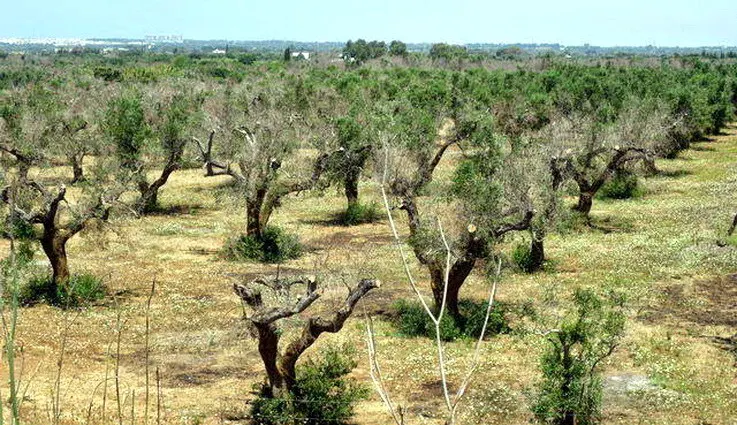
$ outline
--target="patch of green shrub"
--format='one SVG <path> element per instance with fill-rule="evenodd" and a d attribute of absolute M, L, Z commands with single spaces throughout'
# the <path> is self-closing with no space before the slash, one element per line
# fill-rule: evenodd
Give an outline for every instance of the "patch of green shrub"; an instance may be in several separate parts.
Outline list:
<path fill-rule="evenodd" d="M 303 247 L 296 235 L 286 233 L 281 228 L 274 226 L 268 226 L 263 232 L 260 237 L 248 235 L 242 235 L 229 240 L 224 248 L 224 253 L 225 257 L 231 260 L 247 260 L 258 261 L 268 263 L 278 263 L 286 260 L 299 258 L 303 251 Z"/>
<path fill-rule="evenodd" d="M 252 405 L 251 411 L 252 423 L 260 425 L 283 425 L 302 424 L 313 425 L 332 424 L 336 425 L 347 424 L 353 416 L 356 403 L 368 397 L 368 389 L 347 376 L 356 366 L 355 351 L 345 348 L 330 347 L 318 354 L 317 359 L 312 359 L 297 367 L 296 383 L 291 393 L 281 397 L 270 397 L 268 388 L 261 388 L 258 396 Z"/>
<path fill-rule="evenodd" d="M 644 193 L 639 183 L 637 175 L 628 171 L 620 171 L 615 173 L 613 177 L 601 187 L 597 194 L 597 199 L 631 199 L 640 197 Z"/>
<path fill-rule="evenodd" d="M 344 225 L 350 226 L 375 222 L 379 220 L 381 216 L 379 209 L 376 203 L 369 204 L 350 204 L 346 210 L 339 215 L 339 222 Z"/>
<path fill-rule="evenodd" d="M 533 268 L 532 254 L 529 242 L 525 242 L 523 241 L 516 246 L 512 254 L 513 261 L 518 268 L 525 273 L 529 273 Z"/>
<path fill-rule="evenodd" d="M 80 274 L 71 277 L 68 285 L 61 286 L 57 287 L 49 276 L 40 276 L 32 278 L 24 285 L 19 288 L 18 299 L 20 304 L 27 306 L 34 305 L 40 302 L 45 302 L 52 305 L 64 308 L 74 308 L 91 304 L 104 298 L 107 292 L 107 288 L 101 280 L 95 276 L 90 274 Z"/>
<path fill-rule="evenodd" d="M 101 79 L 107 82 L 121 82 L 123 79 L 123 74 L 121 70 L 110 67 L 99 66 L 93 69 L 93 76 L 96 78 Z"/>
<path fill-rule="evenodd" d="M 451 341 L 462 338 L 479 338 L 486 315 L 487 304 L 468 300 L 463 300 L 458 303 L 462 318 L 457 320 L 446 312 L 440 322 L 440 336 L 443 341 Z M 393 307 L 396 313 L 395 326 L 401 335 L 409 337 L 421 336 L 435 338 L 435 328 L 434 324 L 420 303 L 403 300 L 398 300 Z M 506 304 L 495 301 L 487 325 L 486 336 L 508 333 L 511 329 L 508 324 L 506 315 L 510 308 Z"/>
<path fill-rule="evenodd" d="M 575 307 L 559 325 L 559 329 L 548 336 L 549 343 L 541 358 L 540 365 L 542 377 L 532 397 L 532 411 L 539 424 L 560 424 L 575 423 L 583 425 L 592 425 L 600 422 L 602 391 L 602 382 L 599 367 L 602 361 L 613 353 L 624 333 L 625 316 L 622 310 L 624 299 L 615 295 L 609 299 L 603 299 L 590 290 L 577 290 L 574 296 Z"/>
<path fill-rule="evenodd" d="M 17 217 L 11 216 L 3 222 L 2 233 L 7 237 L 11 237 L 22 240 L 29 240 L 35 238 L 35 231 L 33 225 Z"/>
<path fill-rule="evenodd" d="M 560 216 L 556 223 L 556 229 L 558 233 L 566 235 L 565 234 L 577 233 L 586 230 L 590 229 L 590 222 L 586 215 L 577 211 L 562 208 L 560 212 Z"/>

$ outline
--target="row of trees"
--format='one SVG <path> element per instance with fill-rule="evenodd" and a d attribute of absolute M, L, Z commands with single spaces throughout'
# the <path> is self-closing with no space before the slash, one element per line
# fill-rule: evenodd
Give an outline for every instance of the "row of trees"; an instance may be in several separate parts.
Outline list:
<path fill-rule="evenodd" d="M 406 44 L 397 40 L 392 41 L 387 47 L 385 42 L 376 40 L 368 42 L 362 38 L 355 41 L 349 40 L 343 49 L 343 58 L 347 61 L 351 61 L 357 64 L 361 64 L 371 59 L 376 59 L 386 55 L 404 57 L 408 52 Z"/>
<path fill-rule="evenodd" d="M 596 194 L 618 173 L 644 170 L 656 174 L 655 158 L 675 155 L 695 139 L 719 132 L 733 115 L 737 101 L 737 66 L 697 64 L 685 69 L 616 68 L 557 65 L 544 72 L 514 72 L 427 70 L 404 68 L 347 71 L 313 68 L 296 71 L 257 69 L 237 81 L 191 75 L 121 82 L 93 68 L 46 79 L 20 79 L 0 94 L 0 131 L 7 235 L 38 239 L 52 266 L 54 286 L 62 287 L 70 283 L 65 243 L 95 220 L 108 220 L 113 214 L 145 215 L 159 210 L 159 194 L 173 173 L 186 165 L 203 165 L 205 177 L 228 176 L 245 207 L 243 237 L 263 243 L 271 218 L 288 195 L 338 185 L 345 192 L 347 210 L 361 206 L 360 181 L 375 176 L 385 195 L 387 210 L 401 210 L 410 236 L 406 241 L 429 277 L 434 305 L 428 310 L 437 328 L 444 311 L 458 324 L 466 320 L 459 307 L 462 288 L 479 263 L 491 264 L 506 236 L 519 231 L 530 234 L 530 271 L 540 267 L 545 259 L 544 239 L 565 210 L 567 192 L 576 196 L 571 208 L 588 222 Z M 338 332 L 360 298 L 380 284 L 373 280 L 361 280 L 332 318 L 310 318 L 300 338 L 280 351 L 277 321 L 304 312 L 319 296 L 314 279 L 277 280 L 235 286 L 238 295 L 254 312 L 250 319 L 260 338 L 260 351 L 269 376 L 270 397 L 294 391 L 296 360 L 323 332 Z M 306 291 L 294 304 L 276 310 L 265 307 L 260 289 L 277 290 L 304 284 Z M 577 324 L 558 337 L 561 346 L 582 343 Z M 61 164 L 69 167 L 69 175 L 61 177 L 50 167 Z M 448 226 L 443 234 L 434 217 L 440 216 Z M 621 329 L 619 318 L 611 322 L 612 335 Z M 442 168 L 451 178 L 438 178 Z"/>
<path fill-rule="evenodd" d="M 105 218 L 112 203 L 140 215 L 157 210 L 159 191 L 178 168 L 198 154 L 208 176 L 231 175 L 246 205 L 245 235 L 261 239 L 272 215 L 285 196 L 337 183 L 343 186 L 349 210 L 359 204 L 358 183 L 370 165 L 387 177 L 383 184 L 406 214 L 414 254 L 430 273 L 437 309 L 441 302 L 442 262 L 424 210 L 443 199 L 441 210 L 456 215 L 452 244 L 455 261 L 451 270 L 447 306 L 458 319 L 459 290 L 479 259 L 486 258 L 506 233 L 531 231 L 533 270 L 544 260 L 544 237 L 557 215 L 563 189 L 575 188 L 578 199 L 573 209 L 588 218 L 596 193 L 615 175 L 642 161 L 652 168 L 653 158 L 673 155 L 696 138 L 719 132 L 733 112 L 737 96 L 734 67 L 697 65 L 690 69 L 631 69 L 560 66 L 542 73 L 397 69 L 392 70 L 343 72 L 313 69 L 297 75 L 280 72 L 252 76 L 237 85 L 174 79 L 142 85 L 103 82 L 91 76 L 77 76 L 48 83 L 34 82 L 4 91 L 0 113 L 0 143 L 6 168 L 7 202 L 15 202 L 9 210 L 12 220 L 44 224 L 44 249 L 53 265 L 55 282 L 62 285 L 69 277 L 63 245 L 90 217 Z M 73 198 L 78 207 L 63 213 L 60 204 L 69 197 L 63 187 L 54 194 L 41 174 L 32 177 L 30 170 L 62 161 L 72 169 L 71 185 L 85 181 Z M 451 184 L 434 183 L 435 170 L 451 150 L 461 154 L 455 158 Z M 122 195 L 132 190 L 138 193 L 132 202 L 121 203 Z"/>

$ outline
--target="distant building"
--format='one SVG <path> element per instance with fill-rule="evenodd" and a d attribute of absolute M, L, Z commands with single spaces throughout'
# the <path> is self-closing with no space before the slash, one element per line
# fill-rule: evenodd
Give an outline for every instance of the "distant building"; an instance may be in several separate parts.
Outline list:
<path fill-rule="evenodd" d="M 306 51 L 300 51 L 296 52 L 291 52 L 291 58 L 294 59 L 299 59 L 310 60 L 310 52 Z"/>
<path fill-rule="evenodd" d="M 146 35 L 145 38 L 146 42 L 151 43 L 179 43 L 179 44 L 183 43 L 183 35 Z"/>
<path fill-rule="evenodd" d="M 227 51 L 222 49 L 216 49 L 211 52 L 212 54 L 223 55 L 227 53 Z"/>

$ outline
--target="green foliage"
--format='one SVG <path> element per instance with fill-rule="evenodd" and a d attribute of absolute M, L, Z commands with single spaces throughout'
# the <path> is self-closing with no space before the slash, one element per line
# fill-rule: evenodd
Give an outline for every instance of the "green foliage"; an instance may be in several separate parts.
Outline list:
<path fill-rule="evenodd" d="M 135 93 L 128 93 L 110 101 L 105 115 L 104 128 L 106 135 L 111 138 L 116 147 L 116 152 L 123 167 L 132 170 L 136 170 L 142 154 L 143 147 L 149 132 L 140 95 Z"/>
<path fill-rule="evenodd" d="M 521 270 L 526 273 L 530 273 L 533 269 L 533 261 L 530 243 L 523 241 L 515 246 L 515 248 L 512 254 L 512 259 L 516 266 Z"/>
<path fill-rule="evenodd" d="M 359 39 L 354 42 L 350 40 L 347 42 L 343 50 L 344 59 L 355 62 L 357 64 L 361 64 L 370 59 L 374 59 L 383 56 L 387 53 L 387 47 L 384 41 L 377 41 L 365 42 L 367 40 Z"/>
<path fill-rule="evenodd" d="M 562 209 L 556 222 L 556 229 L 559 234 L 568 234 L 575 233 L 590 229 L 590 220 L 585 214 L 569 209 Z"/>
<path fill-rule="evenodd" d="M 35 230 L 32 224 L 28 223 L 28 221 L 22 219 L 16 215 L 13 214 L 6 218 L 3 224 L 2 233 L 5 237 L 23 240 L 31 240 L 35 238 Z"/>
<path fill-rule="evenodd" d="M 449 62 L 456 60 L 465 59 L 468 55 L 466 47 L 457 45 L 451 45 L 444 43 L 438 43 L 432 45 L 429 53 L 430 57 L 434 60 L 439 60 L 441 59 Z"/>
<path fill-rule="evenodd" d="M 622 300 L 615 297 L 605 300 L 598 296 L 592 290 L 577 290 L 574 295 L 575 310 L 570 313 L 556 331 L 551 333 L 548 338 L 550 343 L 543 355 L 540 364 L 543 376 L 533 397 L 532 411 L 539 422 L 547 424 L 564 424 L 567 417 L 575 416 L 575 423 L 587 425 L 596 424 L 600 420 L 602 384 L 598 369 L 599 363 L 612 354 L 624 333 L 625 316 L 622 310 Z"/>
<path fill-rule="evenodd" d="M 477 149 L 466 157 L 457 167 L 453 176 L 451 188 L 451 195 L 461 203 L 461 207 L 467 216 L 472 217 L 480 235 L 487 236 L 492 229 L 497 226 L 503 215 L 502 211 L 504 192 L 510 189 L 500 177 L 499 172 L 503 159 L 501 140 L 494 132 L 490 122 L 486 119 L 469 125 L 474 128 L 471 140 Z"/>
<path fill-rule="evenodd" d="M 597 193 L 597 198 L 602 199 L 630 199 L 642 196 L 642 189 L 638 181 L 638 176 L 631 172 L 625 170 L 617 171 L 612 178 L 603 185 Z"/>
<path fill-rule="evenodd" d="M 280 425 L 303 424 L 312 425 L 331 424 L 338 425 L 350 423 L 356 403 L 367 398 L 369 390 L 346 376 L 356 367 L 354 350 L 329 347 L 317 355 L 317 359 L 312 359 L 297 367 L 297 379 L 292 393 L 281 397 L 270 397 L 268 388 L 262 388 L 251 409 L 252 423 L 260 425 Z"/>
<path fill-rule="evenodd" d="M 55 285 L 50 277 L 46 276 L 39 276 L 32 278 L 23 286 L 19 288 L 18 298 L 20 303 L 27 306 L 33 305 L 39 302 L 45 302 L 52 305 L 64 308 L 74 308 L 91 304 L 104 298 L 107 292 L 107 288 L 101 280 L 95 276 L 90 274 L 82 274 L 72 276 L 68 284 L 60 286 Z"/>
<path fill-rule="evenodd" d="M 392 56 L 398 56 L 405 57 L 408 53 L 406 44 L 397 40 L 395 40 L 390 43 L 389 48 L 389 54 Z"/>
<path fill-rule="evenodd" d="M 162 150 L 169 156 L 179 165 L 181 165 L 181 160 L 187 141 L 187 132 L 190 128 L 199 118 L 199 107 L 203 100 L 200 96 L 190 93 L 186 93 L 184 89 L 179 89 L 177 93 L 173 95 L 167 104 L 159 106 L 158 115 L 163 118 L 160 123 L 154 127 L 154 132 L 159 138 Z"/>
<path fill-rule="evenodd" d="M 376 203 L 367 204 L 353 203 L 348 205 L 346 211 L 342 212 L 338 218 L 339 222 L 344 225 L 349 226 L 376 222 L 381 218 L 382 213 Z"/>
<path fill-rule="evenodd" d="M 93 74 L 95 78 L 101 79 L 107 82 L 121 82 L 123 79 L 123 74 L 121 70 L 116 68 L 105 66 L 98 66 L 93 69 Z"/>
<path fill-rule="evenodd" d="M 25 66 L 20 68 L 12 68 L 0 69 L 0 88 L 1 90 L 17 87 L 24 87 L 42 81 L 47 77 L 47 72 L 38 67 Z"/>
<path fill-rule="evenodd" d="M 487 304 L 468 300 L 461 300 L 458 307 L 463 318 L 457 319 L 445 313 L 440 322 L 440 336 L 443 341 L 451 341 L 463 338 L 479 338 L 486 315 Z M 396 315 L 394 323 L 401 335 L 408 337 L 416 337 L 421 336 L 435 339 L 435 326 L 421 304 L 404 300 L 399 300 L 392 305 Z M 506 304 L 495 301 L 490 315 L 485 337 L 511 332 L 506 316 L 510 309 Z"/>
<path fill-rule="evenodd" d="M 267 226 L 260 237 L 252 235 L 242 235 L 229 240 L 224 248 L 224 256 L 228 259 L 236 261 L 243 260 L 249 260 L 270 263 L 279 263 L 287 260 L 299 258 L 303 251 L 303 247 L 296 235 L 289 234 L 285 232 L 280 228 L 275 226 Z"/>

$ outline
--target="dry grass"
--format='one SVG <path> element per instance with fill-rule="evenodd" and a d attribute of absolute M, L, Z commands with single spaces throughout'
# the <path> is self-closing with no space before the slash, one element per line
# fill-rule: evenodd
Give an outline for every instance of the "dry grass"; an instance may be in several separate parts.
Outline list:
<path fill-rule="evenodd" d="M 505 274 L 498 298 L 509 303 L 531 300 L 539 309 L 552 292 L 562 300 L 576 286 L 621 289 L 631 297 L 632 315 L 624 345 L 605 366 L 605 374 L 645 373 L 667 392 L 605 400 L 604 424 L 731 424 L 737 416 L 737 372 L 732 355 L 714 345 L 710 337 L 734 335 L 737 292 L 723 276 L 736 272 L 737 248 L 716 246 L 737 206 L 733 197 L 737 187 L 737 129 L 731 127 L 730 134 L 699 144 L 675 160 L 659 162 L 666 174 L 644 181 L 647 195 L 634 201 L 596 202 L 593 217 L 603 230 L 551 236 L 547 247 L 553 270 L 535 275 Z M 275 271 L 275 266 L 226 262 L 216 255 L 227 238 L 243 229 L 243 206 L 224 195 L 227 179 L 205 179 L 197 169 L 175 173 L 160 198 L 171 213 L 136 219 L 118 219 L 105 232 L 89 232 L 70 241 L 70 261 L 74 272 L 88 271 L 102 277 L 118 293 L 121 315 L 125 318 L 121 362 L 125 423 L 129 423 L 131 396 L 135 389 L 137 424 L 143 424 L 144 364 L 144 307 L 152 279 L 158 282 L 152 305 L 151 370 L 161 370 L 165 424 L 223 424 L 246 413 L 252 385 L 264 379 L 254 340 L 248 337 L 241 320 L 241 306 L 231 290 L 232 281 Z M 28 424 L 47 424 L 61 330 L 66 321 L 72 320 L 62 381 L 62 424 L 85 423 L 92 399 L 94 423 L 103 423 L 100 410 L 105 372 L 114 360 L 107 353 L 115 337 L 116 308 L 110 303 L 82 311 L 79 316 L 42 305 L 22 310 L 18 340 L 23 345 L 24 379 L 31 382 L 23 414 Z M 343 198 L 333 190 L 321 195 L 306 194 L 287 200 L 273 222 L 299 234 L 308 249 L 307 256 L 282 266 L 282 272 L 330 275 L 323 308 L 341 297 L 343 284 L 364 276 L 377 276 L 386 284 L 360 304 L 358 312 L 384 313 L 394 299 L 410 296 L 385 222 L 348 228 L 326 224 L 325 219 L 343 208 Z M 484 345 L 484 361 L 468 397 L 464 423 L 528 424 L 525 391 L 537 380 L 537 359 L 546 342 L 532 333 L 498 336 Z M 428 340 L 399 338 L 389 323 L 379 320 L 376 325 L 379 358 L 392 396 L 406 406 L 411 423 L 441 423 L 437 415 L 441 401 L 432 346 Z M 369 383 L 362 321 L 353 319 L 341 334 L 322 337 L 318 345 L 341 341 L 354 344 L 361 355 L 355 377 Z M 452 388 L 472 351 L 468 340 L 447 345 Z M 386 424 L 388 419 L 377 397 L 360 404 L 357 424 Z M 487 287 L 479 274 L 463 289 L 465 297 L 483 297 Z M 112 382 L 108 384 L 107 422 L 116 423 Z M 362 196 L 378 200 L 376 189 L 366 182 Z M 448 176 L 447 163 L 440 174 Z"/>

